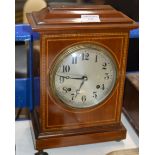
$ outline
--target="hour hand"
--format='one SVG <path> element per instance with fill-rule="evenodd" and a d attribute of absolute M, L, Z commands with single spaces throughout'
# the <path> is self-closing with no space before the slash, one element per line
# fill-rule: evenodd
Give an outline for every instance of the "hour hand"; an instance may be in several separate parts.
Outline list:
<path fill-rule="evenodd" d="M 79 93 L 80 92 L 82 85 L 83 87 L 84 82 L 88 80 L 87 76 L 83 76 L 83 79 L 81 83 L 79 88 L 76 90 L 76 93 L 75 98 Z"/>
<path fill-rule="evenodd" d="M 75 96 L 76 98 L 79 93 L 81 88 L 84 83 L 84 79 L 80 85 L 80 87 L 76 90 L 76 94 Z"/>

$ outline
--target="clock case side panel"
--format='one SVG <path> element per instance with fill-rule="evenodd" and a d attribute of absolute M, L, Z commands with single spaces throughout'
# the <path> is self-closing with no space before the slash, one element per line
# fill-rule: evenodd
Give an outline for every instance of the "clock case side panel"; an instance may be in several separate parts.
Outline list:
<path fill-rule="evenodd" d="M 44 103 L 46 99 L 45 97 L 46 85 L 46 77 L 45 79 L 46 75 L 45 76 L 46 72 L 46 67 L 47 69 L 46 62 L 46 46 L 44 46 L 45 42 L 45 41 L 42 36 L 42 34 L 40 34 L 40 102 L 39 107 L 38 105 L 35 109 L 34 107 L 33 117 L 35 117 L 37 120 L 35 124 L 39 127 L 37 127 L 41 133 L 42 131 L 42 126 L 46 125 L 44 123 L 46 122 L 42 119 L 45 117 L 44 112 L 43 113 L 44 108 L 42 108 L 42 103 Z"/>
<path fill-rule="evenodd" d="M 45 51 L 42 51 L 41 54 L 42 59 L 41 61 L 42 65 L 41 70 L 41 94 L 42 92 L 41 99 L 41 103 L 40 108 L 41 120 L 40 118 L 41 124 L 41 129 L 44 131 L 50 131 L 50 128 L 49 130 L 45 130 L 47 129 L 47 119 L 45 115 L 46 112 L 46 115 L 48 111 L 48 107 L 44 105 L 50 100 L 46 97 L 44 96 L 48 95 L 44 92 L 46 91 L 47 93 L 47 86 L 48 88 L 47 80 L 45 76 L 49 76 L 47 74 L 47 70 L 49 70 L 49 65 L 46 60 L 48 54 L 46 53 L 47 51 L 46 46 L 45 46 L 41 49 Z M 127 49 L 128 39 L 128 35 L 124 35 L 126 36 L 123 36 L 124 40 L 123 51 L 124 49 L 123 62 L 123 69 L 119 74 L 118 76 L 122 76 L 121 77 L 122 80 L 118 83 L 120 83 L 121 91 L 119 94 L 121 97 L 119 97 L 120 102 L 122 102 L 122 97 L 124 84 L 123 80 L 124 81 L 126 66 L 126 59 Z M 116 116 L 117 114 L 117 117 L 114 122 L 116 123 L 120 123 L 121 107 L 122 106 L 119 102 L 119 107 Z M 48 32 L 48 34 L 46 37 L 46 34 L 42 35 L 43 39 L 42 37 L 41 41 L 43 45 L 47 45 L 46 39 L 51 36 Z M 71 36 L 75 36 L 72 38 L 76 38 L 76 35 L 72 35 Z M 84 41 L 83 40 L 82 36 L 80 41 Z M 52 56 L 52 60 L 54 57 L 55 56 Z M 70 36 L 71 35 L 66 35 L 68 36 L 66 37 Z M 57 38 L 56 36 L 55 41 Z M 128 34 L 127 32 L 126 34 Z M 54 115 L 53 116 L 54 118 Z"/>
<path fill-rule="evenodd" d="M 118 114 L 117 116 L 117 120 L 120 121 L 121 121 L 121 116 L 123 101 L 124 88 L 126 75 L 127 62 L 128 54 L 129 40 L 129 32 L 128 30 L 127 34 L 124 39 L 124 43 L 123 48 L 124 54 L 122 60 L 123 66 L 120 72 L 119 73 L 120 75 L 118 76 L 121 76 L 120 85 L 121 85 L 120 88 L 120 98 L 119 103 L 120 101 Z"/>
<path fill-rule="evenodd" d="M 38 101 L 40 101 L 39 103 L 35 104 L 35 106 L 33 110 L 32 109 L 30 116 L 31 114 L 31 120 L 35 120 L 33 124 L 33 126 L 31 122 L 31 127 L 36 126 L 33 128 L 37 129 L 35 131 L 36 135 L 38 135 L 43 132 L 42 127 L 43 125 L 44 127 L 44 116 L 45 118 L 44 108 L 42 108 L 42 103 L 45 103 L 46 101 L 45 95 L 46 87 L 46 77 L 45 79 L 46 75 L 45 76 L 46 72 L 46 67 L 47 69 L 46 62 L 46 46 L 44 46 L 45 42 L 45 41 L 42 36 L 42 33 L 40 33 L 40 58 L 39 62 L 40 62 L 39 66 L 40 70 L 39 75 L 39 91 L 40 95 L 38 96 L 36 95 L 35 97 L 39 97 Z"/>

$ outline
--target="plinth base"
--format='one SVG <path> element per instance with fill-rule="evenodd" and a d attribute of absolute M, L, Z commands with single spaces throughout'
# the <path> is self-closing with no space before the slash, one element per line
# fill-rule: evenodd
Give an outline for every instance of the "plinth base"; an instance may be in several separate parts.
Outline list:
<path fill-rule="evenodd" d="M 85 144 L 95 143 L 99 142 L 114 141 L 118 141 L 126 138 L 126 130 L 122 123 L 115 125 L 110 125 L 95 127 L 88 128 L 88 130 L 84 129 L 80 129 L 80 131 L 75 129 L 71 131 L 66 134 L 65 132 L 60 134 L 56 134 L 51 132 L 45 133 L 40 133 L 39 128 L 37 117 L 34 116 L 34 113 L 32 113 L 31 116 L 31 129 L 33 140 L 35 147 L 36 150 L 41 150 L 51 148 L 61 147 L 78 145 Z"/>

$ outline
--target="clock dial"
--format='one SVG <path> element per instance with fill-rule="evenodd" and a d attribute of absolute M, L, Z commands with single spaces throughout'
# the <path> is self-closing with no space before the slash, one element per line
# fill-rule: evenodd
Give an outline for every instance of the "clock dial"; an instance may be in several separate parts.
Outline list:
<path fill-rule="evenodd" d="M 102 101 L 106 99 L 106 98 L 111 92 L 115 84 L 116 80 L 116 65 L 114 60 L 109 52 L 104 48 L 100 46 L 92 44 L 77 44 L 65 50 L 62 55 L 60 55 L 53 68 L 50 73 L 50 84 L 51 88 L 54 87 L 53 91 L 62 102 L 72 107 L 77 108 L 85 108 L 94 106 L 98 104 Z"/>

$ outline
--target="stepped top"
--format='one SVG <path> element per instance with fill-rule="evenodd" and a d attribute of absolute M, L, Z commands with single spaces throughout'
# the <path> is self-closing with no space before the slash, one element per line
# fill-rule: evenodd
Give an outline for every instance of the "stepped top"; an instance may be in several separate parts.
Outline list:
<path fill-rule="evenodd" d="M 65 30 L 96 29 L 129 29 L 127 30 L 133 29 L 138 27 L 138 24 L 130 18 L 121 12 L 113 8 L 112 6 L 108 5 L 51 5 L 37 12 L 28 13 L 27 16 L 29 22 L 32 27 L 33 30 L 38 31 L 50 31 L 61 30 Z"/>

